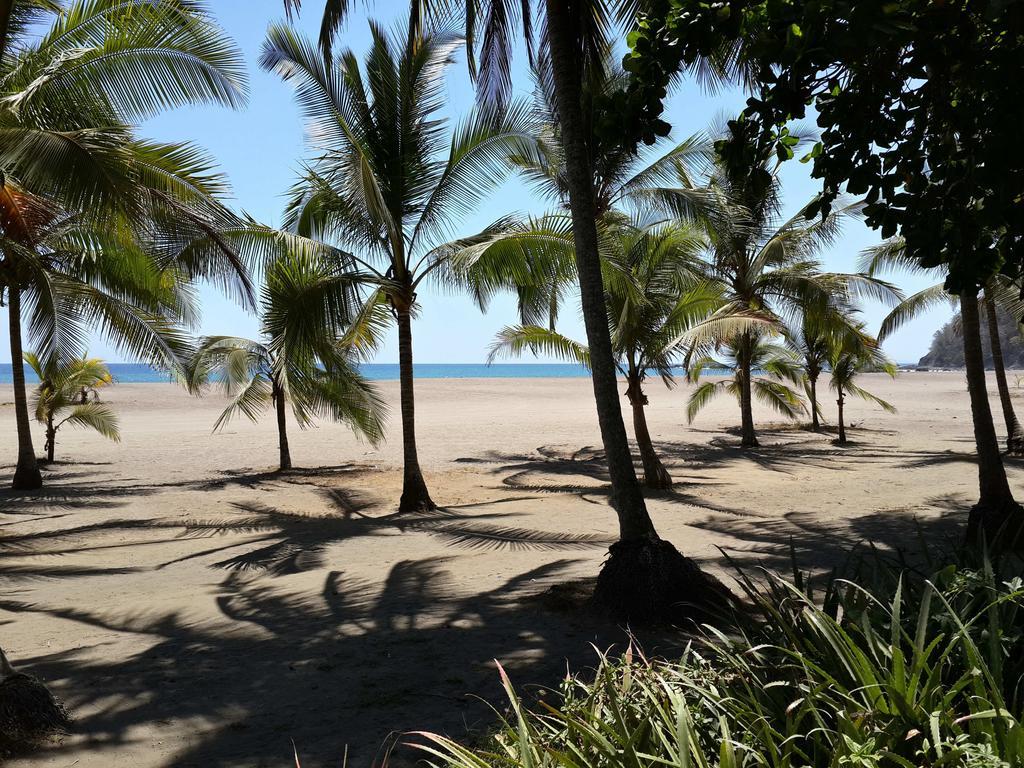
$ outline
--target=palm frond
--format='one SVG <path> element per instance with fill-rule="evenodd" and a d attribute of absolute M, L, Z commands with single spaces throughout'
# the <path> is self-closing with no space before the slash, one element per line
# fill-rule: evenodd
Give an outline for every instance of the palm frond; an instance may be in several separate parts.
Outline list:
<path fill-rule="evenodd" d="M 498 333 L 490 349 L 487 360 L 489 364 L 499 357 L 518 357 L 528 350 L 535 355 L 548 355 L 589 367 L 589 350 L 583 345 L 553 330 L 536 326 L 507 326 Z"/>
<path fill-rule="evenodd" d="M 120 435 L 118 418 L 112 407 L 105 403 L 91 402 L 90 403 L 75 405 L 57 426 L 67 424 L 74 426 L 92 429 L 104 437 L 115 442 L 120 442 Z"/>
<path fill-rule="evenodd" d="M 800 395 L 794 390 L 780 382 L 757 377 L 751 381 L 752 393 L 756 398 L 779 413 L 791 419 L 797 419 L 806 412 L 806 407 Z"/>

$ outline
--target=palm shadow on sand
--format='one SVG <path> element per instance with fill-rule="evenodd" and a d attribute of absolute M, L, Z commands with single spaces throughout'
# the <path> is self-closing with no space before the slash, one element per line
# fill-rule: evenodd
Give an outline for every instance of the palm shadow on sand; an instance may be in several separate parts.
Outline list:
<path fill-rule="evenodd" d="M 558 552 L 600 552 L 609 542 L 601 536 L 535 530 L 515 525 L 515 504 L 541 503 L 546 494 L 570 494 L 595 504 L 607 504 L 607 479 L 600 451 L 548 447 L 526 455 L 493 453 L 460 461 L 495 479 L 505 497 L 413 515 L 379 513 L 380 501 L 364 493 L 318 484 L 321 477 L 356 479 L 365 468 L 350 466 L 291 473 L 263 472 L 225 473 L 212 479 L 159 485 L 86 483 L 78 476 L 47 490 L 44 503 L 34 507 L 27 497 L 0 493 L 0 510 L 21 525 L 27 518 L 47 524 L 26 532 L 0 526 L 0 583 L 39 579 L 66 579 L 130 572 L 116 565 L 118 549 L 156 541 L 203 542 L 195 551 L 151 566 L 173 580 L 175 566 L 192 559 L 227 572 L 215 589 L 219 618 L 198 622 L 183 613 L 54 606 L 7 597 L 0 608 L 20 615 L 43 614 L 100 632 L 137 635 L 148 649 L 126 657 L 109 658 L 90 646 L 21 660 L 27 670 L 51 681 L 77 714 L 77 726 L 59 758 L 73 762 L 75 753 L 135 744 L 140 726 L 192 734 L 190 745 L 168 764 L 233 766 L 287 763 L 293 738 L 306 766 L 337 765 L 347 743 L 354 763 L 368 763 L 390 731 L 438 729 L 461 737 L 492 721 L 488 707 L 467 692 L 500 705 L 502 696 L 492 659 L 502 661 L 518 684 L 556 685 L 567 664 L 576 671 L 594 662 L 591 641 L 600 647 L 627 641 L 625 633 L 586 614 L 549 611 L 536 595 L 573 577 L 574 562 Z M 717 507 L 702 500 L 701 486 L 720 483 L 709 471 L 741 461 L 769 471 L 786 473 L 809 461 L 845 472 L 851 462 L 946 462 L 945 452 L 901 454 L 892 446 L 858 446 L 849 452 L 790 432 L 766 434 L 766 444 L 754 452 L 740 452 L 728 436 L 708 444 L 660 443 L 658 447 L 680 483 L 657 501 L 693 507 L 701 516 L 691 523 L 730 543 L 729 554 L 739 565 L 789 570 L 792 543 L 801 568 L 829 569 L 865 540 L 892 549 L 917 533 L 912 510 L 885 510 L 842 521 L 824 521 L 812 515 L 759 516 L 750 510 Z M 354 575 L 331 562 L 330 547 L 347 541 L 371 548 L 380 537 L 409 533 L 428 535 L 456 554 L 468 550 L 499 559 L 503 550 L 536 549 L 553 553 L 551 563 L 504 578 L 499 586 L 468 596 L 449 571 L 449 557 L 406 558 L 391 564 L 383 584 Z M 225 514 L 172 521 L 110 518 L 110 511 L 137 498 L 171 489 L 197 491 L 228 487 L 260 493 L 265 483 L 301 483 L 318 503 L 321 514 L 301 513 L 250 500 L 231 502 Z M 45 557 L 94 550 L 107 552 L 112 566 L 63 570 Z M 946 497 L 925 502 L 945 511 L 928 533 L 960 525 L 965 499 Z M 324 572 L 318 594 L 288 592 L 286 576 Z M 52 522 L 94 510 L 108 517 L 53 529 Z M 644 638 L 650 652 L 675 652 L 677 637 Z M 91 539 L 113 533 L 126 538 L 123 544 Z M 24 565 L 24 554 L 40 555 Z"/>

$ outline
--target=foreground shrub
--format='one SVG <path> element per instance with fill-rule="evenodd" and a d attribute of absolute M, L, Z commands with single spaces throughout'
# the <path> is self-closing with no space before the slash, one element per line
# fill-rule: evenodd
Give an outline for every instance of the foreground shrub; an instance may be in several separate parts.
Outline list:
<path fill-rule="evenodd" d="M 433 764 L 447 768 L 532 767 L 751 766 L 864 766 L 1024 766 L 1024 730 L 1021 726 L 1024 664 L 1024 587 L 1019 560 L 995 562 L 983 556 L 949 565 L 924 578 L 909 567 L 883 568 L 876 559 L 846 579 L 832 578 L 817 597 L 798 574 L 789 580 L 768 572 L 756 580 L 743 575 L 740 582 L 753 608 L 727 633 L 709 628 L 676 662 L 650 661 L 631 649 L 619 658 L 601 657 L 595 676 L 565 680 L 555 703 L 527 707 L 501 672 L 511 705 L 498 730 L 480 747 L 469 748 L 437 734 L 421 734 Z"/>

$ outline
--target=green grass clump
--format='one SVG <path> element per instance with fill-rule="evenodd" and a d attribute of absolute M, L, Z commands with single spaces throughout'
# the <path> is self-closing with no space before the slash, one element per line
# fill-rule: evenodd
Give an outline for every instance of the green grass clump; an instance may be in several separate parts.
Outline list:
<path fill-rule="evenodd" d="M 566 679 L 554 704 L 525 705 L 502 672 L 511 707 L 482 748 L 469 748 L 437 734 L 420 734 L 433 764 L 447 768 L 538 768 L 542 766 L 631 768 L 767 766 L 782 768 L 824 767 L 1024 766 L 1024 584 L 1020 560 L 966 557 L 924 575 L 905 565 L 885 568 L 876 558 L 852 570 L 846 578 L 833 577 L 817 595 L 798 574 L 789 579 L 767 572 L 757 579 L 741 574 L 740 583 L 752 608 L 727 633 L 708 627 L 704 638 L 691 643 L 679 661 L 653 661 L 632 650 L 619 657 L 601 656 L 595 676 Z"/>

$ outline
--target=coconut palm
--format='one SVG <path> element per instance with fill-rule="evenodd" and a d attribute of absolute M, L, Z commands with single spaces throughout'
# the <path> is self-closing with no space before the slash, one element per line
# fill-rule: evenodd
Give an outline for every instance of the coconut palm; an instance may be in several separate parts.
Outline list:
<path fill-rule="evenodd" d="M 982 348 L 979 291 L 983 297 L 987 312 L 1001 301 L 1010 305 L 1019 317 L 1012 284 L 997 274 L 984 286 L 952 296 L 944 288 L 944 275 L 938 270 L 925 268 L 908 258 L 900 238 L 893 238 L 863 253 L 863 267 L 873 273 L 884 269 L 905 270 L 932 277 L 939 281 L 907 298 L 884 319 L 878 338 L 883 339 L 907 321 L 931 307 L 944 303 L 959 304 L 965 369 L 971 405 L 979 472 L 979 502 L 971 511 L 968 524 L 967 540 L 978 542 L 986 536 L 990 543 L 997 540 L 1009 542 L 1024 536 L 1024 508 L 1017 504 L 1011 491 L 999 449 L 986 387 Z M 996 365 L 996 375 L 1008 438 L 1008 447 L 1013 451 L 1024 435 L 1014 412 L 1003 365 Z M 989 328 L 994 364 L 1002 359 L 997 323 L 994 327 L 990 319 Z"/>
<path fill-rule="evenodd" d="M 697 384 L 687 401 L 687 419 L 692 423 L 698 413 L 718 395 L 727 394 L 735 398 L 742 408 L 744 404 L 744 391 L 747 386 L 753 397 L 789 419 L 796 419 L 807 411 L 801 396 L 795 387 L 802 387 L 804 375 L 800 357 L 786 346 L 772 341 L 767 333 L 754 329 L 727 338 L 742 339 L 742 352 L 724 343 L 718 356 L 702 355 L 690 361 L 687 377 Z M 704 375 L 719 375 L 723 371 L 727 372 L 727 377 L 714 381 L 699 382 Z M 752 375 L 752 371 L 761 371 L 764 375 Z"/>
<path fill-rule="evenodd" d="M 194 318 L 191 293 L 180 283 L 175 269 L 162 270 L 150 255 L 139 248 L 133 233 L 116 230 L 54 206 L 52 201 L 29 194 L 8 180 L 0 192 L 0 297 L 6 295 L 12 355 L 22 360 L 22 319 L 27 320 L 27 334 L 41 359 L 69 359 L 85 346 L 90 330 L 100 331 L 126 355 L 173 367 L 187 350 L 187 338 L 178 325 Z M 41 483 L 28 424 L 28 404 L 23 367 L 13 365 L 19 456 L 13 484 L 17 488 L 37 488 Z"/>
<path fill-rule="evenodd" d="M 834 349 L 839 345 L 844 345 L 851 350 L 860 349 L 867 355 L 877 348 L 878 342 L 863 331 L 863 326 L 855 319 L 856 309 L 846 304 L 834 302 L 824 306 L 808 303 L 801 308 L 798 321 L 789 324 L 784 333 L 785 344 L 798 355 L 802 362 L 806 398 L 811 410 L 811 429 L 818 433 L 821 429 L 820 406 L 817 386 L 821 375 L 829 369 Z"/>
<path fill-rule="evenodd" d="M 334 242 L 353 251 L 369 296 L 357 322 L 372 321 L 379 332 L 382 320 L 392 319 L 398 326 L 404 477 L 400 511 L 435 508 L 419 466 L 416 440 L 411 319 L 419 310 L 418 292 L 425 279 L 450 277 L 449 260 L 455 249 L 444 245 L 461 217 L 492 189 L 506 166 L 505 157 L 531 134 L 527 110 L 479 108 L 458 125 L 448 138 L 439 112 L 444 104 L 444 72 L 462 38 L 443 30 L 419 36 L 387 35 L 377 24 L 371 24 L 372 43 L 365 59 L 365 75 L 351 51 L 342 51 L 330 62 L 288 25 L 271 26 L 260 59 L 261 65 L 296 85 L 297 102 L 315 126 L 316 156 L 293 191 L 286 224 L 304 236 Z"/>
<path fill-rule="evenodd" d="M 645 486 L 662 489 L 673 484 L 652 443 L 645 412 L 648 399 L 643 386 L 650 372 L 656 373 L 670 389 L 675 383 L 674 369 L 692 348 L 705 345 L 717 336 L 757 323 L 757 318 L 737 315 L 725 304 L 717 287 L 700 281 L 694 274 L 704 239 L 697 229 L 684 225 L 672 224 L 643 227 L 621 220 L 608 222 L 603 241 L 607 309 L 617 369 L 627 382 L 625 395 L 632 408 L 635 439 L 642 461 Z M 499 355 L 518 355 L 524 351 L 541 352 L 589 366 L 590 356 L 586 345 L 569 338 L 549 327 L 522 325 L 503 328 L 492 347 L 490 360 Z M 561 235 L 571 249 L 571 234 Z"/>
<path fill-rule="evenodd" d="M 22 360 L 23 310 L 29 311 L 28 332 L 38 353 L 45 359 L 57 350 L 66 358 L 76 356 L 89 328 L 103 329 L 125 352 L 148 359 L 168 357 L 180 337 L 173 335 L 173 321 L 192 320 L 188 292 L 174 286 L 199 276 L 215 279 L 244 296 L 252 296 L 243 266 L 227 248 L 203 261 L 181 257 L 181 243 L 201 231 L 223 226 L 230 215 L 216 200 L 225 188 L 204 156 L 191 145 L 148 142 L 136 137 L 132 124 L 172 105 L 210 101 L 236 106 L 245 97 L 242 58 L 199 5 L 168 0 L 88 0 L 66 4 L 36 0 L 14 0 L 0 22 L 0 297 L 7 300 L 13 360 Z M 16 488 L 36 488 L 42 484 L 32 447 L 23 369 L 14 365 L 15 410 L 20 454 L 13 481 Z"/>
<path fill-rule="evenodd" d="M 706 253 L 706 276 L 721 283 L 728 300 L 735 305 L 774 319 L 772 331 L 782 337 L 787 331 L 786 316 L 797 316 L 804 307 L 840 306 L 860 294 L 889 299 L 895 291 L 882 281 L 864 275 L 823 273 L 815 256 L 824 248 L 835 242 L 845 218 L 857 215 L 860 206 L 853 204 L 837 207 L 826 216 L 807 219 L 805 206 L 789 219 L 783 219 L 778 160 L 765 158 L 752 164 L 746 177 L 730 171 L 718 156 L 706 182 L 706 198 L 711 204 L 704 217 L 710 243 Z M 765 399 L 787 415 L 795 414 L 793 401 L 782 390 L 756 389 L 752 372 L 756 367 L 755 357 L 763 356 L 764 335 L 762 331 L 747 331 L 723 341 L 733 357 L 736 375 L 728 386 L 739 398 L 741 417 L 741 445 L 747 447 L 758 445 L 752 410 L 754 397 Z M 693 403 L 698 404 L 712 392 L 708 387 Z M 785 357 L 773 352 L 768 358 L 785 363 Z"/>
<path fill-rule="evenodd" d="M 844 416 L 844 408 L 847 395 L 853 395 L 879 406 L 889 413 L 895 413 L 896 409 L 892 404 L 865 390 L 855 382 L 860 373 L 871 372 L 885 372 L 895 379 L 896 373 L 895 365 L 885 357 L 877 343 L 867 335 L 862 324 L 853 323 L 851 332 L 834 334 L 830 337 L 831 347 L 829 355 L 829 382 L 837 397 L 838 444 L 845 445 L 847 440 Z"/>
<path fill-rule="evenodd" d="M 25 354 L 25 359 L 40 381 L 35 394 L 35 420 L 45 426 L 46 436 L 45 447 L 47 462 L 54 462 L 56 440 L 59 429 L 66 425 L 88 428 L 113 441 L 120 442 L 120 436 L 117 415 L 110 406 L 99 401 L 99 390 L 113 383 L 113 378 L 106 364 L 98 358 L 79 357 L 63 362 L 51 358 L 44 360 L 32 352 Z"/>
<path fill-rule="evenodd" d="M 687 612 L 679 600 L 679 590 L 720 595 L 724 590 L 658 536 L 648 512 L 632 461 L 618 397 L 614 355 L 607 318 L 597 226 L 598 215 L 594 191 L 594 132 L 587 118 L 593 112 L 583 98 L 584 83 L 601 80 L 602 65 L 616 26 L 626 30 L 632 25 L 637 7 L 634 3 L 608 3 L 591 0 L 546 0 L 536 3 L 544 13 L 542 42 L 549 61 L 572 225 L 574 259 L 589 350 L 595 402 L 611 484 L 611 504 L 617 514 L 620 536 L 599 576 L 595 599 L 620 617 L 647 618 Z M 429 19 L 447 18 L 459 10 L 465 22 L 467 58 L 480 103 L 500 106 L 508 102 L 511 89 L 511 58 L 519 28 L 532 58 L 534 2 L 507 3 L 502 0 L 410 0 L 410 35 L 417 35 Z M 327 0 L 326 29 L 338 29 L 350 4 L 346 0 Z M 730 52 L 724 52 L 720 65 L 730 61 Z M 286 5 L 297 6 L 296 0 L 286 0 Z"/>
<path fill-rule="evenodd" d="M 268 267 L 260 302 L 262 339 L 258 340 L 226 336 L 205 336 L 186 367 L 186 383 L 195 394 L 217 383 L 231 400 L 213 426 L 216 432 L 240 413 L 255 422 L 268 407 L 274 407 L 278 431 L 280 470 L 292 469 L 287 429 L 287 412 L 289 408 L 301 429 L 311 425 L 319 417 L 347 423 L 356 433 L 376 445 L 383 437 L 383 419 L 386 410 L 373 385 L 362 377 L 355 366 L 359 348 L 347 331 L 354 309 L 354 297 L 347 264 L 343 257 L 332 259 L 305 251 L 290 252 Z"/>
<path fill-rule="evenodd" d="M 944 289 L 944 276 L 939 269 L 922 267 L 916 260 L 907 257 L 902 240 L 898 236 L 866 250 L 862 255 L 862 268 L 873 274 L 884 271 L 905 272 L 931 278 L 935 283 L 908 297 L 891 311 L 883 321 L 879 334 L 880 339 L 886 338 L 909 321 L 938 306 L 956 307 L 957 300 Z M 999 330 L 998 310 L 1002 310 L 1019 317 L 1024 311 L 1019 299 L 1020 289 L 1004 276 L 996 275 L 982 288 L 980 305 L 984 311 L 998 393 L 1007 433 L 1007 452 L 1011 454 L 1024 454 L 1024 428 L 1016 416 L 1009 390 Z M 965 338 L 963 343 L 974 342 Z"/>
<path fill-rule="evenodd" d="M 785 343 L 801 360 L 804 373 L 806 398 L 811 410 L 811 429 L 815 432 L 821 431 L 820 406 L 817 391 L 817 385 L 821 375 L 828 365 L 831 337 L 833 330 L 829 318 L 818 316 L 814 313 L 805 311 L 801 316 L 799 324 L 790 325 L 785 334 Z"/>

